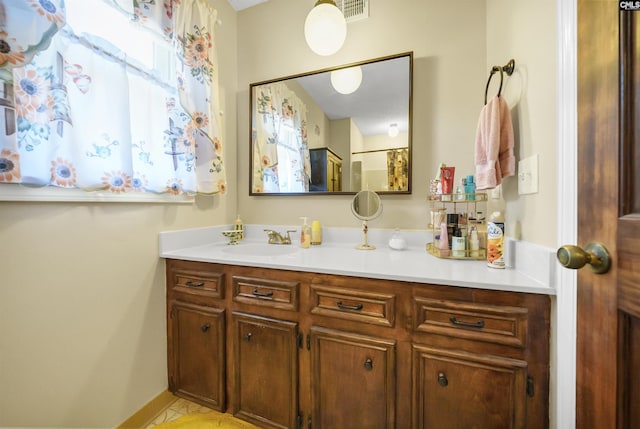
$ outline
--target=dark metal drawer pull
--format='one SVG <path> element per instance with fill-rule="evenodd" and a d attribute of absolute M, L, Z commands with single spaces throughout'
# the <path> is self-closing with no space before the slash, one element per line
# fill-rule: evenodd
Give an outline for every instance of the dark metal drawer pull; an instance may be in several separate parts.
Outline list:
<path fill-rule="evenodd" d="M 201 331 L 204 333 L 208 332 L 210 328 L 210 324 L 208 323 L 201 326 Z"/>
<path fill-rule="evenodd" d="M 373 362 L 371 358 L 367 358 L 364 363 L 364 367 L 366 370 L 371 371 L 373 368 Z"/>
<path fill-rule="evenodd" d="M 445 374 L 443 373 L 439 373 L 438 376 L 438 384 L 443 387 L 446 387 L 448 384 L 448 380 Z"/>
<path fill-rule="evenodd" d="M 249 332 L 244 335 L 244 339 L 247 341 L 250 341 L 252 336 L 252 333 Z"/>
<path fill-rule="evenodd" d="M 265 293 L 259 292 L 258 289 L 254 289 L 252 293 L 254 296 L 259 297 L 266 298 L 270 298 L 273 296 L 273 292 L 272 291 Z"/>
<path fill-rule="evenodd" d="M 194 283 L 192 280 L 188 280 L 185 284 L 189 287 L 203 287 L 205 283 L 203 282 Z"/>
<path fill-rule="evenodd" d="M 476 322 L 468 322 L 460 321 L 455 317 L 450 317 L 450 322 L 455 325 L 466 327 L 477 328 L 484 328 L 485 324 L 484 320 L 480 320 Z"/>
<path fill-rule="evenodd" d="M 343 301 L 338 301 L 337 304 L 338 308 L 344 310 L 359 311 L 363 309 L 363 304 L 361 304 L 361 303 L 354 306 L 345 305 L 341 302 Z"/>

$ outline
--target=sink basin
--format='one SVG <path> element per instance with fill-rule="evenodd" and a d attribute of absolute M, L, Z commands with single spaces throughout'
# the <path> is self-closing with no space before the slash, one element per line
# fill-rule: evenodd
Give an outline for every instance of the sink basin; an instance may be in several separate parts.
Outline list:
<path fill-rule="evenodd" d="M 281 245 L 261 243 L 240 243 L 236 245 L 230 245 L 221 250 L 225 253 L 237 255 L 256 256 L 274 256 L 291 254 L 299 252 L 299 248 L 293 245 Z"/>

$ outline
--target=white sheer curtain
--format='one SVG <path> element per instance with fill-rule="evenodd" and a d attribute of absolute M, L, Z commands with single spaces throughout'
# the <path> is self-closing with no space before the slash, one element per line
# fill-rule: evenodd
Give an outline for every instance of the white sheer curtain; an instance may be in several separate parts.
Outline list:
<path fill-rule="evenodd" d="M 0 84 L 4 91 L 4 130 L 0 130 L 0 182 L 109 191 L 114 193 L 145 192 L 174 194 L 225 193 L 226 185 L 219 121 L 218 95 L 216 74 L 214 26 L 215 13 L 205 0 L 194 0 L 145 2 L 133 0 L 66 0 L 68 17 L 79 16 L 53 38 L 49 47 L 35 55 L 24 67 L 14 67 L 11 74 L 12 82 L 6 78 Z M 169 74 L 154 70 L 149 58 L 133 58 L 127 46 L 117 45 L 117 36 L 132 44 L 139 43 L 147 30 L 138 30 L 141 36 L 114 35 L 112 40 L 105 40 L 107 36 L 73 32 L 77 28 L 99 29 L 100 23 L 89 22 L 89 16 L 98 17 L 106 27 L 130 31 L 128 26 L 149 27 L 163 38 L 173 37 L 175 17 L 183 13 L 183 8 L 192 12 L 178 25 L 182 29 L 198 27 L 208 43 L 206 51 L 198 51 L 201 61 L 209 66 L 205 79 L 201 67 L 195 75 L 200 78 L 196 84 L 184 84 L 189 79 L 168 80 Z M 184 76 L 193 76 L 195 68 L 183 55 L 166 55 L 167 62 L 177 64 Z M 28 4 L 38 16 L 50 0 L 10 0 Z M 26 15 L 20 15 L 25 27 L 31 22 Z M 139 52 L 156 51 L 144 46 Z M 152 49 L 163 44 L 153 42 Z M 165 42 L 167 53 L 172 45 Z M 128 8 L 133 13 L 124 15 Z"/>
<path fill-rule="evenodd" d="M 253 154 L 253 192 L 259 193 L 284 192 L 305 192 L 309 191 L 310 165 L 306 126 L 306 105 L 283 83 L 273 83 L 268 85 L 261 85 L 254 97 L 254 110 L 257 114 L 253 126 L 252 138 Z"/>

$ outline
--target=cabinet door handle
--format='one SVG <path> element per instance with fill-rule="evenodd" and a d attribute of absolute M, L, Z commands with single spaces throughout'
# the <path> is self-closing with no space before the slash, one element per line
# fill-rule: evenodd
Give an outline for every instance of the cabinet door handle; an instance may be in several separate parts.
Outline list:
<path fill-rule="evenodd" d="M 443 387 L 446 387 L 448 384 L 448 380 L 445 374 L 443 373 L 439 373 L 438 376 L 438 384 Z"/>
<path fill-rule="evenodd" d="M 371 358 L 367 358 L 364 363 L 364 367 L 366 370 L 371 371 L 373 368 L 373 362 Z"/>
<path fill-rule="evenodd" d="M 252 333 L 249 332 L 244 335 L 244 339 L 247 341 L 250 341 L 252 336 Z"/>
<path fill-rule="evenodd" d="M 450 317 L 450 322 L 455 325 L 459 326 L 475 328 L 483 328 L 485 324 L 484 320 L 480 320 L 476 322 L 468 322 L 460 321 L 455 317 Z"/>
<path fill-rule="evenodd" d="M 210 324 L 208 323 L 201 326 L 201 331 L 204 333 L 208 332 L 210 328 Z"/>
<path fill-rule="evenodd" d="M 203 282 L 194 283 L 192 280 L 188 280 L 185 284 L 189 287 L 203 287 L 205 283 Z"/>
<path fill-rule="evenodd" d="M 273 296 L 273 292 L 272 291 L 265 293 L 261 292 L 257 289 L 254 289 L 252 293 L 254 296 L 259 297 L 266 298 L 270 298 Z"/>
<path fill-rule="evenodd" d="M 341 301 L 338 301 L 337 303 L 337 307 L 343 310 L 360 311 L 363 309 L 363 304 L 360 303 L 354 306 L 346 305 Z"/>

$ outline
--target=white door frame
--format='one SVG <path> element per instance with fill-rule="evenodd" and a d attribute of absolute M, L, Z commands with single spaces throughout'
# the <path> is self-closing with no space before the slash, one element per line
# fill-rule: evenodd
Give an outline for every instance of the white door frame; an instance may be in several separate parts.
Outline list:
<path fill-rule="evenodd" d="M 565 244 L 577 244 L 577 75 L 577 0 L 557 0 L 557 117 L 558 121 L 557 138 L 557 243 L 558 247 Z M 556 275 L 556 288 L 557 292 L 555 303 L 552 307 L 550 410 L 550 429 L 575 429 L 576 415 L 576 393 L 577 287 L 577 276 L 575 270 L 561 269 L 557 264 Z"/>

